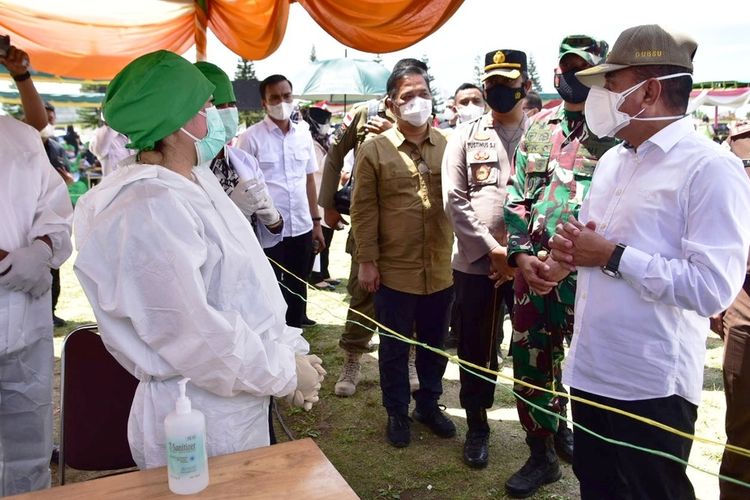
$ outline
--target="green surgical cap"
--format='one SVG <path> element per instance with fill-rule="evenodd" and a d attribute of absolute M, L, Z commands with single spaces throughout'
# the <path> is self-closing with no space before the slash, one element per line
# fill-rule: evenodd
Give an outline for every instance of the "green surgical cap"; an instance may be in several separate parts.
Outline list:
<path fill-rule="evenodd" d="M 209 100 L 214 90 L 214 85 L 206 79 L 198 69 L 185 59 L 170 51 L 161 50 L 138 57 L 117 74 L 108 87 L 103 105 L 105 121 L 115 130 L 127 136 L 130 140 L 128 147 L 141 151 L 152 150 L 157 142 L 178 130 L 201 110 L 203 105 Z"/>
<path fill-rule="evenodd" d="M 215 106 L 236 102 L 236 100 L 231 81 L 226 73 L 216 65 L 205 61 L 201 61 L 194 64 L 209 81 L 216 86 L 213 96 Z"/>

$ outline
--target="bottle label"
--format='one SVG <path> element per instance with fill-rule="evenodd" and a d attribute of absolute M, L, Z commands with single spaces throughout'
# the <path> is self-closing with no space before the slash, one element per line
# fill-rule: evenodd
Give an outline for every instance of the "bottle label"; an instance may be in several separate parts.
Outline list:
<path fill-rule="evenodd" d="M 193 434 L 188 436 L 182 440 L 171 440 L 167 442 L 167 462 L 169 475 L 174 479 L 188 479 L 198 477 L 202 473 L 205 462 L 205 450 L 203 436 Z"/>

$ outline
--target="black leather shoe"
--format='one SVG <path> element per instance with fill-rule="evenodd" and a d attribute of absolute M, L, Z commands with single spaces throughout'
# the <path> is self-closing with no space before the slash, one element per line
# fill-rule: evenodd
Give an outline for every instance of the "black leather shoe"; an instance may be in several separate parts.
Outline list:
<path fill-rule="evenodd" d="M 488 453 L 489 433 L 485 432 L 468 431 L 466 435 L 463 451 L 463 457 L 464 463 L 473 468 L 481 469 L 486 467 L 488 463 Z"/>
<path fill-rule="evenodd" d="M 317 322 L 306 317 L 304 318 L 303 318 L 301 322 L 301 326 L 302 328 L 306 328 L 314 326 L 318 323 Z"/>
<path fill-rule="evenodd" d="M 390 444 L 398 448 L 408 447 L 410 440 L 410 429 L 411 419 L 406 415 L 388 415 L 387 432 L 387 438 Z"/>
<path fill-rule="evenodd" d="M 571 464 L 573 460 L 574 443 L 573 438 L 573 432 L 565 425 L 561 424 L 558 428 L 558 430 L 554 436 L 554 447 L 557 454 L 561 459 Z"/>
<path fill-rule="evenodd" d="M 440 407 L 435 407 L 434 410 L 427 414 L 420 413 L 418 410 L 415 410 L 412 415 L 415 420 L 425 425 L 436 435 L 443 438 L 449 438 L 455 436 L 456 432 L 455 424 L 444 414 Z"/>
<path fill-rule="evenodd" d="M 67 323 L 64 319 L 60 318 L 53 314 L 53 325 L 54 327 L 58 327 L 65 326 Z"/>

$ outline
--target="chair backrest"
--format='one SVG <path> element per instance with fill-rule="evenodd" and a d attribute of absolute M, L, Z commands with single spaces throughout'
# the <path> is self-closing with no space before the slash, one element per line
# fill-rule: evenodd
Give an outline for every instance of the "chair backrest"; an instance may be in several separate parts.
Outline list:
<path fill-rule="evenodd" d="M 96 324 L 89 324 L 77 328 L 69 333 L 63 343 L 61 361 L 61 407 L 59 467 L 60 471 L 60 483 L 64 484 L 65 465 L 81 470 L 111 470 L 135 467 L 130 450 L 127 437 L 127 426 L 130 409 L 138 381 L 118 363 L 106 349 L 99 334 Z"/>

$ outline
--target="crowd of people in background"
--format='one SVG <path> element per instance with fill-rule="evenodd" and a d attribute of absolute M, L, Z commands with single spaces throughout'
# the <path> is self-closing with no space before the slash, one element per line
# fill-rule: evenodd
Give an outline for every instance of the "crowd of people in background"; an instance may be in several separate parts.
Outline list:
<path fill-rule="evenodd" d="M 66 324 L 54 313 L 60 290 L 59 266 L 71 255 L 73 229 L 78 254 L 73 268 L 94 311 L 106 349 L 140 381 L 128 423 L 131 451 L 139 468 L 166 464 L 163 419 L 170 410 L 178 379 L 189 377 L 192 403 L 206 414 L 208 455 L 219 455 L 276 443 L 269 410 L 276 396 L 308 411 L 317 403 L 325 370 L 302 333 L 316 324 L 307 314 L 308 287 L 330 292 L 342 282 L 331 275 L 329 250 L 336 232 L 347 228 L 349 313 L 338 344 L 345 354 L 334 388 L 336 397 L 354 397 L 362 377 L 362 355 L 377 349 L 386 441 L 398 449 L 410 446 L 412 422 L 419 422 L 441 439 L 455 436 L 458 428 L 440 403 L 447 358 L 393 336 L 393 332 L 440 351 L 453 342 L 462 361 L 459 400 L 467 419 L 461 460 L 469 467 L 483 469 L 490 463 L 490 423 L 506 317 L 512 326 L 510 345 L 518 415 L 528 449 L 528 460 L 504 479 L 507 494 L 523 499 L 561 478 L 560 460 L 571 461 L 583 498 L 695 498 L 684 464 L 615 444 L 569 426 L 570 419 L 602 436 L 688 460 L 692 441 L 610 410 L 646 416 L 692 436 L 695 430 L 709 324 L 726 342 L 727 442 L 750 449 L 748 410 L 750 312 L 747 307 L 750 228 L 741 215 L 750 211 L 750 125 L 739 124 L 728 132 L 726 147 L 718 145 L 706 118 L 696 128 L 687 112 L 697 42 L 653 24 L 626 29 L 613 44 L 587 35 L 568 35 L 559 43 L 553 84 L 562 101 L 550 107 L 533 90 L 523 46 L 487 51 L 480 84 L 460 84 L 437 120 L 427 65 L 411 58 L 395 64 L 382 97 L 353 106 L 334 132 L 332 112 L 324 106 L 297 106 L 293 82 L 280 73 L 263 78 L 258 89 L 265 117 L 242 132 L 232 82 L 219 67 L 206 61 L 193 64 L 166 50 L 143 55 L 126 66 L 107 87 L 101 124 L 87 145 L 70 124 L 61 138 L 55 136 L 56 109 L 34 89 L 27 54 L 13 46 L 1 59 L 18 86 L 26 122 L 0 116 L 0 208 L 11 217 L 0 235 L 0 316 L 5 324 L 0 337 L 0 496 L 48 487 L 52 436 L 52 327 Z M 750 483 L 750 459 L 726 451 L 721 474 Z M 104 176 L 97 186 L 78 191 L 72 187 L 97 166 Z M 721 480 L 722 499 L 746 498 L 745 487 Z M 569 406 L 564 383 L 575 397 Z"/>

